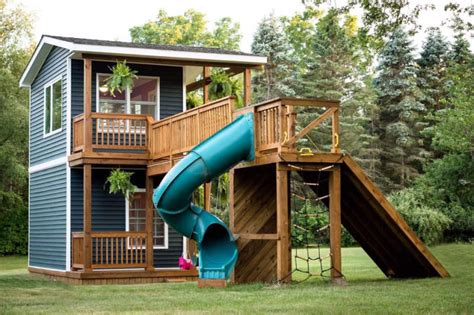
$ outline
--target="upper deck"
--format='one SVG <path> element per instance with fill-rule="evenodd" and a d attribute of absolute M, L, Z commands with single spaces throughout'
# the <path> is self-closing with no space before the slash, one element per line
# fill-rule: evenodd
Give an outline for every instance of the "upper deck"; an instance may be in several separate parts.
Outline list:
<path fill-rule="evenodd" d="M 92 113 L 87 118 L 83 113 L 73 118 L 73 140 L 72 151 L 69 160 L 71 166 L 86 164 L 131 165 L 148 165 L 148 176 L 164 174 L 192 148 L 224 127 L 239 115 L 250 112 L 254 113 L 255 127 L 255 160 L 240 166 L 271 163 L 283 160 L 300 160 L 310 162 L 326 162 L 335 161 L 340 157 L 339 140 L 339 102 L 315 99 L 279 98 L 237 109 L 234 98 L 226 97 L 158 121 L 149 116 L 144 115 Z M 321 151 L 316 154 L 306 148 L 298 150 L 295 142 L 307 135 L 310 131 L 328 120 L 331 120 L 331 138 L 328 151 Z M 305 126 L 299 126 L 298 113 L 308 112 L 308 108 L 320 109 L 318 113 L 313 113 L 314 118 Z"/>

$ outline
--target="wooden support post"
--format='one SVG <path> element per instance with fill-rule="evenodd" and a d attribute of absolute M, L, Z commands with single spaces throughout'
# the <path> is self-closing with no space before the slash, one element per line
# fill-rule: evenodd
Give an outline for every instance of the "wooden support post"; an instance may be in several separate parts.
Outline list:
<path fill-rule="evenodd" d="M 84 153 L 92 153 L 92 121 L 91 117 L 92 105 L 92 63 L 91 59 L 84 59 L 84 130 Z"/>
<path fill-rule="evenodd" d="M 291 253 L 289 229 L 289 199 L 288 194 L 289 182 L 288 171 L 279 169 L 279 164 L 277 164 L 276 179 L 276 183 L 277 189 L 276 193 L 277 203 L 277 231 L 279 239 L 277 241 L 277 281 L 290 282 L 292 277 L 289 275 L 291 271 Z"/>
<path fill-rule="evenodd" d="M 244 106 L 247 106 L 251 104 L 251 69 L 247 68 L 246 68 L 244 72 Z"/>
<path fill-rule="evenodd" d="M 333 281 L 339 282 L 342 278 L 341 248 L 341 171 L 340 166 L 336 165 L 330 173 L 329 180 L 329 212 L 330 234 L 331 265 L 331 277 Z"/>
<path fill-rule="evenodd" d="M 153 192 L 153 178 L 147 175 L 146 180 L 146 234 L 147 232 L 146 241 L 146 270 L 150 271 L 154 269 L 154 260 L 153 239 L 153 232 L 154 208 L 152 200 Z"/>
<path fill-rule="evenodd" d="M 83 168 L 83 218 L 84 240 L 83 256 L 84 258 L 84 272 L 88 272 L 91 271 L 92 259 L 92 241 L 91 237 L 92 225 L 91 213 L 92 201 L 92 191 L 91 187 L 92 183 L 92 168 L 90 164 L 85 164 Z"/>
<path fill-rule="evenodd" d="M 206 78 L 210 76 L 210 68 L 208 67 L 203 67 L 203 103 L 205 104 L 209 102 L 209 91 L 208 86 L 206 82 Z"/>
<path fill-rule="evenodd" d="M 209 211 L 211 208 L 211 193 L 212 183 L 210 182 L 204 184 L 204 209 Z"/>
<path fill-rule="evenodd" d="M 341 152 L 340 147 L 340 130 L 339 113 L 339 109 L 337 109 L 333 112 L 332 117 L 332 138 L 333 136 L 332 144 L 332 148 L 331 152 L 334 153 L 339 153 Z"/>

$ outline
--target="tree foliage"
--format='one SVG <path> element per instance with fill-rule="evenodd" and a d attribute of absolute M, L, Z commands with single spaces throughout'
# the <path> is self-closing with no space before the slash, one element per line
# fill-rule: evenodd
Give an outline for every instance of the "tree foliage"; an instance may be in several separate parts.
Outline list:
<path fill-rule="evenodd" d="M 263 71 L 259 71 L 254 75 L 253 82 L 254 89 L 253 98 L 257 102 L 283 96 L 295 96 L 295 92 L 293 87 L 295 84 L 295 77 L 294 72 L 296 60 L 291 53 L 291 47 L 283 29 L 282 22 L 272 14 L 262 19 L 254 36 L 251 48 L 252 53 L 267 57 L 267 64 L 264 65 Z"/>
<path fill-rule="evenodd" d="M 405 187 L 412 179 L 418 175 L 427 156 L 420 140 L 419 132 L 422 127 L 417 123 L 426 111 L 425 107 L 420 101 L 421 95 L 416 83 L 416 65 L 413 52 L 412 44 L 407 33 L 402 29 L 397 29 L 391 36 L 381 52 L 377 69 L 378 73 L 374 81 L 374 85 L 377 95 L 377 102 L 380 109 L 379 122 L 379 131 L 382 144 L 381 166 L 385 175 L 392 183 L 383 188 L 388 191 Z"/>
<path fill-rule="evenodd" d="M 204 14 L 195 10 L 189 9 L 183 15 L 169 16 L 164 10 L 160 10 L 155 20 L 146 23 L 140 26 L 130 28 L 130 34 L 133 42 L 153 44 L 183 45 L 215 47 L 233 50 L 238 50 L 241 38 L 239 23 L 234 23 L 229 17 L 225 17 L 219 20 L 215 23 L 214 28 L 210 30 Z"/>
<path fill-rule="evenodd" d="M 0 244 L 0 254 L 27 253 L 27 213 L 28 187 L 27 182 L 28 176 L 28 90 L 18 88 L 18 82 L 32 49 L 29 45 L 31 40 L 31 20 L 29 14 L 20 7 L 4 0 L 0 0 L 0 126 L 0 185 L 0 236 L 2 240 Z"/>

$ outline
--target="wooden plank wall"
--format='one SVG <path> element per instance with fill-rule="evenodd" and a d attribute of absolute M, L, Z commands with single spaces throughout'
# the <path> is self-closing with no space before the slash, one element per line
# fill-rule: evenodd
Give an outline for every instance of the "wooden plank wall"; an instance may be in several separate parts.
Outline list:
<path fill-rule="evenodd" d="M 277 242 L 276 237 L 269 237 L 269 235 L 275 235 L 277 230 L 276 203 L 276 167 L 274 163 L 270 165 L 239 169 L 235 169 L 231 175 L 231 186 L 233 190 L 233 195 L 231 199 L 230 224 L 234 234 L 243 235 L 238 240 L 239 257 L 235 269 L 233 279 L 234 283 L 263 282 L 269 282 L 277 280 Z M 257 234 L 265 234 L 263 237 L 268 239 L 258 239 Z"/>

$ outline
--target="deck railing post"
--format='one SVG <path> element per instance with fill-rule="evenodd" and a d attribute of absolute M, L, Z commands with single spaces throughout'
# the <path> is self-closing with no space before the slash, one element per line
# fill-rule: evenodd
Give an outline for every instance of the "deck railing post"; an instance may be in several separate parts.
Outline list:
<path fill-rule="evenodd" d="M 289 222 L 290 218 L 289 207 L 289 182 L 288 171 L 280 167 L 279 162 L 276 166 L 276 185 L 277 189 L 276 194 L 276 205 L 277 227 L 278 238 L 277 243 L 277 280 L 283 282 L 291 282 L 291 249 L 289 229 Z"/>
<path fill-rule="evenodd" d="M 92 124 L 91 113 L 92 109 L 91 105 L 92 101 L 92 63 L 91 59 L 84 59 L 84 125 L 83 123 L 84 129 L 84 152 L 89 154 L 92 150 Z"/>
<path fill-rule="evenodd" d="M 91 271 L 92 259 L 92 245 L 91 232 L 92 228 L 91 213 L 92 200 L 91 196 L 92 192 L 91 186 L 92 182 L 92 168 L 90 164 L 85 164 L 83 168 L 83 218 L 84 240 L 84 246 L 83 250 L 84 256 L 84 271 L 86 272 Z"/>
<path fill-rule="evenodd" d="M 251 70 L 250 68 L 246 68 L 244 71 L 244 106 L 249 106 L 251 103 Z"/>
<path fill-rule="evenodd" d="M 146 180 L 146 270 L 150 271 L 154 269 L 154 261 L 153 240 L 153 227 L 154 209 L 152 201 L 153 191 L 153 178 L 147 175 Z"/>
<path fill-rule="evenodd" d="M 329 176 L 329 213 L 330 235 L 331 270 L 331 279 L 334 281 L 339 281 L 342 277 L 341 248 L 341 171 L 340 166 L 334 166 L 334 167 Z"/>
<path fill-rule="evenodd" d="M 340 131 L 339 110 L 339 105 L 336 110 L 333 112 L 332 117 L 332 147 L 331 152 L 334 153 L 340 153 L 340 146 L 339 148 L 340 140 Z"/>

